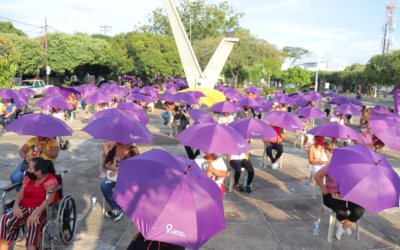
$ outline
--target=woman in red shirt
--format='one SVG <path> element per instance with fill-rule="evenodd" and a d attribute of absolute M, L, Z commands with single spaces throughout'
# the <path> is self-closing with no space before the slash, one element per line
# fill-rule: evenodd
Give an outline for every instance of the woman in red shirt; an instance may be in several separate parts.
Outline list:
<path fill-rule="evenodd" d="M 58 181 L 54 175 L 55 171 L 54 166 L 52 161 L 44 159 L 40 157 L 36 157 L 31 160 L 27 170 L 27 174 L 24 178 L 22 186 L 16 197 L 15 202 L 13 207 L 13 211 L 7 213 L 2 216 L 0 220 L 0 250 L 6 250 L 12 242 L 12 240 L 17 232 L 18 226 L 22 222 L 27 221 L 26 227 L 27 231 L 26 246 L 28 250 L 35 250 L 40 247 L 40 240 L 38 237 L 46 221 L 46 196 L 48 192 L 59 185 Z M 56 202 L 59 198 L 58 191 L 49 195 L 49 204 Z"/>
<path fill-rule="evenodd" d="M 72 106 L 74 111 L 77 109 L 78 99 L 76 98 L 76 94 L 73 92 L 72 91 L 67 99 L 67 102 Z M 72 110 L 66 110 L 67 113 L 70 118 L 71 116 L 71 114 Z"/>

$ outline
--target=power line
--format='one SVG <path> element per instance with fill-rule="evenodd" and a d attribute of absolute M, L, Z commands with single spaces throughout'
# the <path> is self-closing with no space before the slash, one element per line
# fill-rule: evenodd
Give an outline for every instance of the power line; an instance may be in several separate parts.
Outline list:
<path fill-rule="evenodd" d="M 3 18 L 7 20 L 22 24 L 29 26 L 40 28 L 42 28 L 42 26 L 37 26 L 29 24 L 24 23 L 17 21 L 7 18 L 0 16 L 0 18 Z"/>
<path fill-rule="evenodd" d="M 54 30 L 58 32 L 61 32 L 56 29 L 50 26 L 47 27 L 54 29 L 52 30 Z"/>
<path fill-rule="evenodd" d="M 104 34 L 106 37 L 107 30 L 108 28 L 112 28 L 112 26 L 103 25 L 105 26 L 101 26 L 99 27 L 103 30 L 102 31 L 104 30 Z M 108 31 L 110 31 L 109 29 Z"/>
<path fill-rule="evenodd" d="M 26 31 L 22 31 L 25 33 L 30 32 L 37 29 L 42 28 L 43 27 L 38 27 L 40 28 L 35 28 L 31 30 Z M 36 32 L 35 31 L 35 33 L 36 33 Z"/>

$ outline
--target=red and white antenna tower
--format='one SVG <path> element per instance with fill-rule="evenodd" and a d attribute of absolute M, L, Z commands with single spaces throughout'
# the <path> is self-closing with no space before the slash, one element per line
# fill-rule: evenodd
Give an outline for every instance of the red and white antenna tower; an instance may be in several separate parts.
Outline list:
<path fill-rule="evenodd" d="M 394 30 L 396 26 L 395 22 L 393 21 L 397 18 L 394 17 L 394 12 L 398 5 L 398 4 L 391 3 L 387 2 L 384 9 L 385 11 L 385 18 L 384 23 L 382 28 L 383 34 L 383 36 L 381 40 L 382 48 L 382 54 L 391 52 L 390 51 L 390 46 L 393 45 L 394 39 L 395 38 L 392 38 L 391 34 Z"/>

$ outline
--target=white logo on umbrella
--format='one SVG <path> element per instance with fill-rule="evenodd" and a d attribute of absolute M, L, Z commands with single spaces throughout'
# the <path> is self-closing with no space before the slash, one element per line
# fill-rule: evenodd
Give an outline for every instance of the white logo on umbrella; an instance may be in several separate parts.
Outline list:
<path fill-rule="evenodd" d="M 138 136 L 135 136 L 131 134 L 130 133 L 130 138 L 133 139 L 139 139 L 142 137 Z"/>
<path fill-rule="evenodd" d="M 202 123 L 201 119 L 198 119 L 199 123 Z"/>
<path fill-rule="evenodd" d="M 167 233 L 171 233 L 170 234 L 182 237 L 185 237 L 185 233 L 180 231 L 174 230 L 172 230 L 173 226 L 170 224 L 169 223 L 166 227 L 167 231 Z"/>
<path fill-rule="evenodd" d="M 298 128 L 298 126 L 292 125 L 292 128 Z"/>
<path fill-rule="evenodd" d="M 186 103 L 186 101 L 182 100 L 181 99 L 181 103 Z"/>
<path fill-rule="evenodd" d="M 250 133 L 254 136 L 261 136 L 261 134 L 253 132 Z"/>
<path fill-rule="evenodd" d="M 166 227 L 167 231 L 168 234 L 172 229 L 174 227 L 170 224 L 169 223 Z"/>
<path fill-rule="evenodd" d="M 104 100 L 99 100 L 100 102 L 104 102 Z"/>
<path fill-rule="evenodd" d="M 242 145 L 238 143 L 238 147 L 241 148 L 245 147 L 245 145 Z"/>

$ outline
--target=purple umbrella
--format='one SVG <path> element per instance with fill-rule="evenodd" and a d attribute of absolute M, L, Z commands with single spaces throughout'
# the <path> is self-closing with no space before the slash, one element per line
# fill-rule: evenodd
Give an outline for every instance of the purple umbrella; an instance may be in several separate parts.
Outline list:
<path fill-rule="evenodd" d="M 135 87 L 129 92 L 132 93 L 139 93 L 141 89 L 137 87 Z"/>
<path fill-rule="evenodd" d="M 383 131 L 388 129 L 393 126 L 400 123 L 400 118 L 399 116 L 387 115 L 375 115 L 375 116 L 370 118 L 368 121 L 368 122 L 371 126 L 375 134 L 377 134 Z"/>
<path fill-rule="evenodd" d="M 342 96 L 338 96 L 333 98 L 327 103 L 330 104 L 337 104 L 341 105 L 346 104 L 350 104 L 350 100 L 347 98 Z"/>
<path fill-rule="evenodd" d="M 166 82 L 170 82 L 174 80 L 171 78 L 169 78 L 164 81 Z"/>
<path fill-rule="evenodd" d="M 22 94 L 21 94 L 14 90 L 10 89 L 0 89 L 0 98 L 11 99 L 21 99 Z"/>
<path fill-rule="evenodd" d="M 287 96 L 292 98 L 294 96 L 299 96 L 299 94 L 297 93 L 292 93 Z"/>
<path fill-rule="evenodd" d="M 103 90 L 111 85 L 108 83 L 102 83 L 100 86 L 101 89 Z"/>
<path fill-rule="evenodd" d="M 152 87 L 155 88 L 159 88 L 162 87 L 158 84 L 153 84 Z"/>
<path fill-rule="evenodd" d="M 136 112 L 138 116 L 144 116 L 145 116 L 147 120 L 147 118 L 146 113 L 144 109 L 138 105 L 132 102 L 128 102 L 124 103 L 120 102 L 116 108 L 118 110 L 126 110 Z M 144 121 L 144 119 L 140 117 L 139 118 L 139 120 L 142 121 Z M 141 122 L 143 123 L 145 122 Z"/>
<path fill-rule="evenodd" d="M 338 96 L 338 94 L 331 92 L 327 93 L 326 92 L 325 96 L 332 97 L 333 98 Z"/>
<path fill-rule="evenodd" d="M 270 138 L 278 136 L 277 134 L 272 127 L 265 122 L 258 119 L 250 118 L 243 118 L 245 119 L 240 119 L 233 122 L 228 125 L 230 127 L 234 129 L 246 139 L 270 139 Z"/>
<path fill-rule="evenodd" d="M 262 92 L 261 91 L 261 90 L 258 89 L 254 87 L 251 87 L 246 89 L 245 88 L 244 92 L 251 93 L 256 93 L 257 95 Z"/>
<path fill-rule="evenodd" d="M 60 93 L 60 88 L 56 86 L 51 86 L 47 88 L 45 88 L 42 92 L 43 94 L 54 95 L 59 95 Z"/>
<path fill-rule="evenodd" d="M 36 93 L 33 89 L 25 88 L 21 88 L 20 90 L 19 88 L 19 93 L 20 93 L 26 96 L 33 95 L 37 94 Z"/>
<path fill-rule="evenodd" d="M 229 88 L 227 88 L 223 85 L 218 85 L 222 87 L 218 88 L 217 88 L 219 92 L 224 92 Z"/>
<path fill-rule="evenodd" d="M 166 90 L 170 93 L 172 94 L 178 91 L 179 89 L 176 87 L 177 88 L 173 87 L 167 87 Z"/>
<path fill-rule="evenodd" d="M 271 102 L 267 100 L 269 102 L 265 103 L 261 103 L 261 106 L 252 108 L 255 109 L 253 110 L 260 113 L 263 112 L 267 112 L 273 108 L 273 106 Z"/>
<path fill-rule="evenodd" d="M 302 98 L 299 98 L 294 100 L 296 104 L 294 105 L 298 107 L 303 107 L 307 105 L 308 103 L 308 101 Z"/>
<path fill-rule="evenodd" d="M 342 114 L 349 115 L 358 116 L 362 116 L 361 112 L 355 107 L 351 105 L 345 104 L 346 105 L 341 105 L 335 108 L 334 107 L 334 111 L 336 111 Z"/>
<path fill-rule="evenodd" d="M 322 94 L 316 91 L 311 91 L 307 93 L 309 94 L 313 94 L 319 96 L 321 98 L 322 98 Z"/>
<path fill-rule="evenodd" d="M 92 122 L 81 130 L 91 135 L 93 138 L 98 139 L 113 141 L 125 144 L 138 143 L 150 143 L 153 136 L 143 123 L 139 121 L 132 118 L 125 116 L 122 115 L 118 116 L 104 116 L 97 119 Z"/>
<path fill-rule="evenodd" d="M 185 81 L 179 78 L 175 79 L 173 79 L 173 82 L 177 83 L 175 84 L 181 83 L 185 83 Z"/>
<path fill-rule="evenodd" d="M 230 154 L 239 155 L 247 151 L 251 150 L 251 148 L 246 140 L 237 132 L 234 129 L 224 125 L 218 124 L 206 123 L 201 124 L 197 124 L 193 126 L 187 128 L 177 135 L 182 145 L 189 146 L 200 150 L 207 153 L 213 153 Z"/>
<path fill-rule="evenodd" d="M 378 105 L 376 107 L 372 108 L 370 113 L 372 114 L 370 115 L 373 115 L 377 113 L 378 114 L 387 114 L 389 112 L 388 109 L 385 108 Z"/>
<path fill-rule="evenodd" d="M 75 93 L 77 99 L 81 98 L 81 92 L 76 89 L 72 87 L 64 87 L 59 90 L 60 94 L 61 95 L 65 97 L 66 98 L 68 98 L 69 97 L 71 93 Z"/>
<path fill-rule="evenodd" d="M 198 104 L 198 100 L 192 95 L 190 93 L 184 92 L 179 92 L 174 94 L 170 97 L 170 101 L 175 102 L 182 104 L 189 105 Z"/>
<path fill-rule="evenodd" d="M 114 99 L 112 97 L 108 92 L 104 91 L 98 91 L 89 95 L 84 99 L 87 104 L 96 104 L 96 105 L 110 102 Z"/>
<path fill-rule="evenodd" d="M 32 114 L 25 115 L 17 119 L 8 125 L 5 129 L 16 133 L 19 135 L 26 135 L 47 137 L 50 138 L 60 136 L 71 136 L 73 131 L 67 124 L 58 118 L 40 113 Z"/>
<path fill-rule="evenodd" d="M 40 107 L 47 107 L 61 109 L 65 109 L 72 110 L 73 108 L 67 101 L 63 96 L 47 96 L 43 98 L 37 101 L 36 101 L 35 105 L 36 104 Z"/>
<path fill-rule="evenodd" d="M 251 108 L 256 107 L 260 107 L 261 105 L 260 103 L 252 99 L 247 98 L 243 98 L 245 99 L 241 99 L 238 103 L 237 101 L 237 104 L 242 107 L 246 106 L 253 107 Z"/>
<path fill-rule="evenodd" d="M 280 97 L 276 97 L 273 101 L 274 102 L 276 102 L 280 104 L 283 104 L 296 105 L 296 102 L 291 98 L 287 96 L 278 96 Z"/>
<path fill-rule="evenodd" d="M 322 102 L 321 98 L 317 95 L 313 94 L 307 94 L 301 98 L 305 99 L 304 100 L 316 102 Z"/>
<path fill-rule="evenodd" d="M 117 109 L 106 109 L 98 112 L 89 119 L 89 121 L 93 121 L 98 119 L 99 118 L 107 115 L 120 116 L 121 114 L 121 110 Z M 141 115 L 140 113 L 128 110 L 124 110 L 122 113 L 123 116 L 127 116 L 135 120 L 138 120 L 145 125 L 147 125 L 149 121 L 148 122 L 148 118 L 144 115 Z"/>
<path fill-rule="evenodd" d="M 240 100 L 245 98 L 244 95 L 237 91 L 232 89 L 233 90 L 227 91 L 225 91 L 224 94 L 228 99 L 233 101 L 238 102 Z"/>
<path fill-rule="evenodd" d="M 359 100 L 357 99 L 350 99 L 350 102 L 355 105 L 362 107 L 365 105 Z"/>
<path fill-rule="evenodd" d="M 158 96 L 159 100 L 167 101 L 169 102 L 173 102 L 171 101 L 170 100 L 172 96 L 172 94 L 167 91 L 165 92 L 162 94 L 161 94 Z"/>
<path fill-rule="evenodd" d="M 132 85 L 136 85 L 137 83 L 138 87 L 142 87 L 144 85 L 137 81 L 135 82 L 133 82 Z"/>
<path fill-rule="evenodd" d="M 303 125 L 300 119 L 292 114 L 288 112 L 284 111 L 274 111 L 265 115 L 262 119 L 266 121 L 272 125 L 275 126 L 289 130 L 303 130 Z"/>
<path fill-rule="evenodd" d="M 326 123 L 317 126 L 312 129 L 308 132 L 308 134 L 320 136 L 324 136 L 334 138 L 346 139 L 350 139 L 356 141 L 363 141 L 358 132 L 353 129 L 353 128 L 337 123 Z"/>
<path fill-rule="evenodd" d="M 376 153 L 361 145 L 355 145 L 333 150 L 332 159 L 327 169 L 328 173 L 335 182 L 343 199 L 357 204 L 368 210 L 373 214 L 375 214 L 386 209 L 399 206 L 400 184 L 400 178 L 396 172 L 385 157 Z"/>
<path fill-rule="evenodd" d="M 226 227 L 222 197 L 220 188 L 204 172 L 194 161 L 157 149 L 153 149 L 147 152 L 120 162 L 118 178 L 112 198 L 117 202 L 134 223 L 145 239 L 166 242 L 197 250 L 207 241 Z"/>
<path fill-rule="evenodd" d="M 129 76 L 126 76 L 122 77 L 122 80 L 128 80 L 132 81 L 133 79 L 133 77 Z"/>
<path fill-rule="evenodd" d="M 275 98 L 283 96 L 286 96 L 281 92 L 278 91 L 274 93 Z"/>
<path fill-rule="evenodd" d="M 302 92 L 299 91 L 297 92 L 299 96 L 302 96 L 306 95 Z"/>
<path fill-rule="evenodd" d="M 151 91 L 147 89 L 143 88 L 144 89 L 139 89 L 139 92 L 138 93 L 148 96 L 151 96 L 152 95 L 152 91 Z"/>
<path fill-rule="evenodd" d="M 14 96 L 14 98 L 7 98 L 3 97 L 2 103 L 5 104 L 7 99 L 13 99 L 14 103 L 16 104 L 17 108 L 20 108 L 26 105 L 28 105 L 29 99 L 28 97 L 16 91 L 13 91 L 16 93 L 14 93 L 10 96 Z"/>
<path fill-rule="evenodd" d="M 128 93 L 124 88 L 120 88 L 119 86 L 109 86 L 111 87 L 107 88 L 107 93 L 109 93 L 113 98 L 118 97 L 116 98 L 121 98 L 125 97 Z"/>
<path fill-rule="evenodd" d="M 216 103 L 208 109 L 210 110 L 208 111 L 217 112 L 238 112 L 243 110 L 240 106 L 234 103 L 227 101 L 223 101 L 225 102 L 220 102 Z"/>
<path fill-rule="evenodd" d="M 370 118 L 369 122 L 370 122 L 371 126 L 374 130 L 375 136 L 379 138 L 388 148 L 395 150 L 400 151 L 400 117 L 396 116 L 397 117 L 394 116 L 390 117 L 385 117 L 387 118 L 380 120 L 382 121 L 377 120 L 377 118 Z M 380 118 L 379 116 L 378 119 Z"/>
<path fill-rule="evenodd" d="M 260 103 L 260 104 L 265 103 L 269 103 L 267 102 L 271 103 L 272 106 L 272 102 L 271 102 L 265 98 L 257 97 L 254 99 L 252 100 L 254 100 Z"/>
<path fill-rule="evenodd" d="M 126 100 L 138 101 L 145 102 L 152 102 L 152 100 L 148 97 L 142 94 L 137 93 L 133 93 L 129 95 L 126 98 Z"/>
<path fill-rule="evenodd" d="M 300 109 L 295 112 L 298 116 L 307 117 L 305 118 L 322 119 L 326 119 L 327 117 L 325 113 L 319 109 L 314 107 L 305 107 Z"/>
<path fill-rule="evenodd" d="M 203 97 L 207 97 L 203 92 L 197 91 L 186 91 L 189 93 L 193 95 L 194 97 L 199 98 Z"/>
<path fill-rule="evenodd" d="M 190 118 L 194 120 L 195 122 L 199 124 L 206 123 L 216 123 L 215 119 L 207 112 L 203 110 L 199 109 L 189 109 L 187 111 L 190 116 Z"/>

